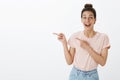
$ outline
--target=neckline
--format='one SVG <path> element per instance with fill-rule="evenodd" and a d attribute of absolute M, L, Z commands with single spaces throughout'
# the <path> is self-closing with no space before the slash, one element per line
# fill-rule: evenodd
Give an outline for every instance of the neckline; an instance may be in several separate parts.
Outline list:
<path fill-rule="evenodd" d="M 92 39 L 95 38 L 98 34 L 97 30 L 96 33 L 93 37 L 87 37 L 84 33 L 84 31 L 82 31 L 83 36 L 88 39 Z"/>

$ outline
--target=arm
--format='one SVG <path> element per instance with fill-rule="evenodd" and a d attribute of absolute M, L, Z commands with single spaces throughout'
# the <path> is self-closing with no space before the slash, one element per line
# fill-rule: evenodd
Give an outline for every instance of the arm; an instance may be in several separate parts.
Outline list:
<path fill-rule="evenodd" d="M 81 45 L 80 46 L 86 50 L 88 51 L 88 52 L 95 61 L 97 63 L 101 65 L 102 66 L 104 66 L 106 63 L 107 58 L 108 54 L 108 51 L 109 47 L 107 47 L 103 49 L 102 50 L 100 54 L 97 53 L 87 42 L 82 40 L 78 39 L 81 43 Z"/>
<path fill-rule="evenodd" d="M 65 58 L 68 65 L 71 65 L 73 62 L 75 52 L 75 48 L 71 48 L 71 47 L 68 49 L 67 41 L 63 33 L 59 33 L 61 34 L 53 33 L 58 36 L 58 40 L 61 42 L 62 42 L 63 47 L 64 51 Z"/>
<path fill-rule="evenodd" d="M 96 62 L 102 66 L 104 66 L 106 63 L 107 58 L 108 54 L 108 48 L 106 48 L 102 49 L 101 53 L 99 54 L 96 52 L 89 46 L 89 48 L 87 50 L 91 56 Z"/>
<path fill-rule="evenodd" d="M 68 49 L 67 45 L 63 44 L 64 52 L 65 58 L 68 65 L 71 65 L 72 64 L 74 59 L 75 49 L 70 47 L 68 51 Z"/>

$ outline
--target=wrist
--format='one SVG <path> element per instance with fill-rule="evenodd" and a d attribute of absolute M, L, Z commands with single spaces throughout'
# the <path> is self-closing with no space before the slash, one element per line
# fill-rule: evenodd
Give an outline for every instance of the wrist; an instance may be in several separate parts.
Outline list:
<path fill-rule="evenodd" d="M 67 45 L 67 42 L 63 42 L 62 45 L 65 46 Z"/>
<path fill-rule="evenodd" d="M 93 49 L 92 48 L 92 47 L 88 46 L 87 49 L 87 50 L 90 54 Z"/>

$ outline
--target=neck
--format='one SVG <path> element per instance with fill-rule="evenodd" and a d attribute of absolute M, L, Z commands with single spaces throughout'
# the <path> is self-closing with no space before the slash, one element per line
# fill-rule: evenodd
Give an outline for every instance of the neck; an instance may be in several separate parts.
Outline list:
<path fill-rule="evenodd" d="M 84 35 L 89 38 L 93 37 L 96 33 L 94 30 L 89 31 L 85 31 L 84 29 Z"/>

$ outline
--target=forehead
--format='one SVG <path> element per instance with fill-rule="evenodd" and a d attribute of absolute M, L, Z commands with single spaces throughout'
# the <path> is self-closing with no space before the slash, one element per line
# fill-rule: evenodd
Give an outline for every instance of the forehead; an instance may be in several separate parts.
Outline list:
<path fill-rule="evenodd" d="M 83 16 L 94 16 L 94 14 L 90 11 L 84 11 L 82 15 Z"/>

